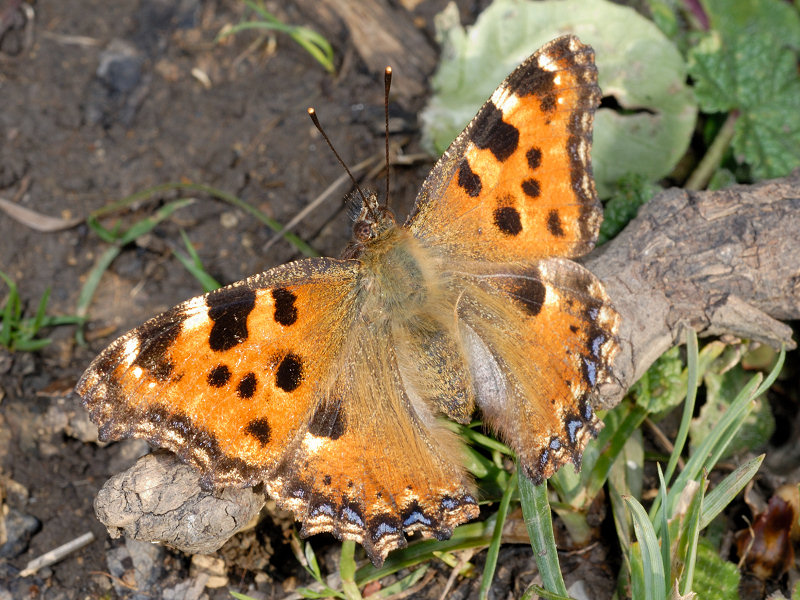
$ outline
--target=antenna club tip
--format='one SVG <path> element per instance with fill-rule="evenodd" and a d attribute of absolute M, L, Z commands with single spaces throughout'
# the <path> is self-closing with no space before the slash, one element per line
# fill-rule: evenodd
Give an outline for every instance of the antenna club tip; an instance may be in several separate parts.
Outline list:
<path fill-rule="evenodd" d="M 390 66 L 386 66 L 385 70 L 385 74 L 387 75 L 391 75 L 392 73 L 392 67 Z"/>
<path fill-rule="evenodd" d="M 308 107 L 307 109 L 307 113 L 310 115 L 314 115 L 316 112 L 314 108 L 312 107 Z"/>

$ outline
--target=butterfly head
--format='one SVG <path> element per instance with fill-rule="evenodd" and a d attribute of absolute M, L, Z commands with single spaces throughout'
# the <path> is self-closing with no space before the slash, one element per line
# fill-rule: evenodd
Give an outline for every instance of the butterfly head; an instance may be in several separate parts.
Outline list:
<path fill-rule="evenodd" d="M 368 190 L 363 196 L 360 208 L 353 225 L 352 239 L 344 254 L 345 258 L 358 258 L 370 243 L 396 227 L 396 220 L 394 214 L 387 206 L 379 204 L 376 193 Z"/>

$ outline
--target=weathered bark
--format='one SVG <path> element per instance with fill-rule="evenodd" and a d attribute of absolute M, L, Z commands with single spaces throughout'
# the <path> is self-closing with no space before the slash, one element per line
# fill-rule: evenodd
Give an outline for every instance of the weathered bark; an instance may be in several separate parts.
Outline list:
<path fill-rule="evenodd" d="M 622 349 L 614 364 L 619 385 L 603 390 L 603 407 L 615 406 L 625 392 L 664 351 L 685 338 L 681 328 L 686 324 L 705 335 L 729 335 L 794 349 L 791 328 L 778 320 L 800 319 L 800 172 L 788 178 L 768 181 L 754 186 L 739 186 L 716 192 L 689 192 L 678 189 L 667 190 L 648 203 L 620 235 L 588 257 L 584 264 L 602 279 L 621 317 L 620 337 Z"/>
<path fill-rule="evenodd" d="M 338 0 L 298 0 L 294 3 L 330 37 L 343 26 L 347 32 L 348 44 L 352 43 L 360 57 L 372 73 L 381 74 L 386 66 L 391 66 L 403 85 L 393 87 L 393 96 L 403 99 L 419 97 L 427 91 L 425 83 L 435 68 L 438 56 L 436 49 L 420 29 L 415 26 L 408 11 L 391 6 L 386 0 L 349 0 L 345 2 Z"/>
<path fill-rule="evenodd" d="M 585 264 L 605 282 L 606 288 L 621 316 L 620 338 L 622 349 L 615 363 L 616 383 L 603 390 L 603 407 L 616 406 L 624 393 L 661 353 L 683 339 L 683 326 L 690 326 L 704 335 L 730 335 L 794 349 L 790 328 L 779 320 L 800 319 L 800 172 L 787 178 L 715 192 L 688 192 L 676 189 L 665 191 L 646 205 L 620 235 L 587 258 Z M 96 501 L 96 512 L 105 525 L 115 532 L 119 529 L 139 540 L 160 540 L 188 552 L 211 551 L 222 545 L 231 534 L 258 512 L 262 498 L 249 489 L 209 493 L 201 491 L 196 473 L 175 459 L 170 462 L 162 456 L 156 475 L 136 473 L 137 488 L 124 487 L 131 471 L 109 480 Z M 158 488 L 159 503 L 141 502 L 141 489 L 150 494 Z M 203 526 L 184 526 L 199 521 Z M 213 514 L 228 518 L 207 518 Z"/>

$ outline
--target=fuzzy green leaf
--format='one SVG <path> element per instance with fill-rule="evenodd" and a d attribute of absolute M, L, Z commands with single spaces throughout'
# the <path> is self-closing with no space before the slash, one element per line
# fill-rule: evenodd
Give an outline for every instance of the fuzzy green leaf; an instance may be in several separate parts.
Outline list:
<path fill-rule="evenodd" d="M 738 589 L 740 575 L 735 565 L 721 558 L 715 550 L 705 540 L 701 540 L 697 548 L 697 552 L 692 590 L 697 594 L 697 598 L 701 598 L 709 600 L 735 600 L 739 598 Z"/>
<path fill-rule="evenodd" d="M 800 78 L 797 73 L 797 48 L 800 43 L 800 19 L 797 9 L 779 0 L 708 0 L 704 3 L 714 28 L 689 52 L 689 73 L 695 81 L 695 93 L 702 109 L 707 112 L 738 112 L 732 144 L 738 161 L 748 163 L 755 178 L 765 178 L 785 175 L 800 163 Z"/>

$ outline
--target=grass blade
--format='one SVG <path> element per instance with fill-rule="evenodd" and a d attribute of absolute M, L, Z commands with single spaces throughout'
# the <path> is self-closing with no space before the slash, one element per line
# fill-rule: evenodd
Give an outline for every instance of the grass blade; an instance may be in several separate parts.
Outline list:
<path fill-rule="evenodd" d="M 212 291 L 221 287 L 221 284 L 205 270 L 199 256 L 184 230 L 181 228 L 180 233 L 188 253 L 188 257 L 173 249 L 173 254 L 181 263 L 188 272 L 199 281 L 206 293 Z"/>
<path fill-rule="evenodd" d="M 355 581 L 356 563 L 354 558 L 355 554 L 355 541 L 351 540 L 344 540 L 342 543 L 339 569 L 342 582 L 342 589 L 347 600 L 363 600 Z"/>
<path fill-rule="evenodd" d="M 694 409 L 699 381 L 698 368 L 699 355 L 697 335 L 694 329 L 687 327 L 687 337 L 686 341 L 687 351 L 687 393 L 681 421 L 674 445 L 674 449 L 670 457 L 664 477 L 665 482 L 670 482 L 688 437 L 689 429 Z M 651 510 L 651 518 L 653 514 Z"/>
<path fill-rule="evenodd" d="M 672 581 L 671 564 L 671 545 L 670 534 L 668 524 L 668 515 L 666 507 L 666 503 L 667 485 L 661 469 L 661 465 L 657 463 L 657 468 L 660 484 L 658 494 L 661 500 L 660 520 L 661 536 L 661 555 L 665 581 L 667 588 L 665 588 L 665 595 L 667 594 Z"/>
<path fill-rule="evenodd" d="M 654 600 L 666 600 L 666 586 L 664 568 L 655 531 L 643 507 L 636 499 L 625 495 L 624 500 L 630 509 L 635 533 L 641 552 L 641 565 L 643 576 L 644 589 L 638 591 L 634 589 L 634 598 L 646 598 Z"/>
<path fill-rule="evenodd" d="M 703 478 L 690 504 L 683 527 L 684 531 L 683 536 L 683 543 L 678 546 L 686 549 L 681 554 L 685 568 L 682 578 L 681 593 L 684 597 L 691 591 L 696 563 L 698 542 L 699 542 L 700 524 L 703 505 L 704 494 L 708 484 L 707 479 Z"/>
<path fill-rule="evenodd" d="M 554 593 L 568 596 L 561 572 L 553 533 L 551 512 L 547 496 L 547 482 L 537 486 L 522 473 L 518 478 L 518 484 L 522 509 L 534 554 L 545 588 Z"/>
<path fill-rule="evenodd" d="M 700 529 L 706 528 L 724 509 L 755 475 L 766 455 L 762 454 L 739 467 L 723 479 L 704 499 L 703 508 L 700 520 Z"/>
<path fill-rule="evenodd" d="M 489 592 L 493 580 L 502 539 L 502 534 L 508 512 L 511 499 L 517 483 L 518 472 L 515 471 L 508 483 L 507 487 L 503 495 L 497 511 L 494 529 L 491 542 L 488 548 L 487 555 L 479 592 L 479 598 L 482 600 L 488 599 Z"/>

